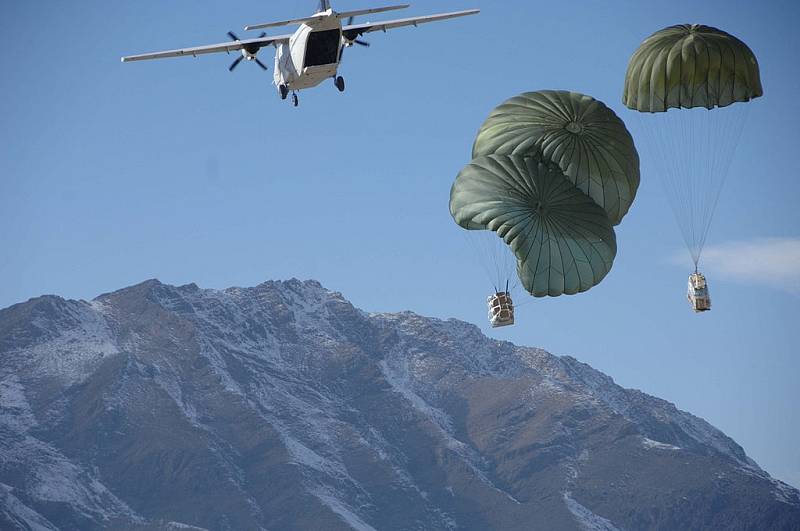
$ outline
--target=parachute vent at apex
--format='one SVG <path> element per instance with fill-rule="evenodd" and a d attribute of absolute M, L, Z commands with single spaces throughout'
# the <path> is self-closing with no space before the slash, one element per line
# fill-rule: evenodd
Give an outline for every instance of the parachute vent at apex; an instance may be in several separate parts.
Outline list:
<path fill-rule="evenodd" d="M 711 309 L 711 300 L 706 279 L 701 273 L 696 272 L 689 275 L 687 297 L 695 312 L 703 312 Z"/>
<path fill-rule="evenodd" d="M 489 312 L 488 317 L 492 327 L 496 328 L 513 325 L 514 323 L 514 310 L 512 298 L 509 292 L 498 292 L 487 297 L 487 304 Z"/>

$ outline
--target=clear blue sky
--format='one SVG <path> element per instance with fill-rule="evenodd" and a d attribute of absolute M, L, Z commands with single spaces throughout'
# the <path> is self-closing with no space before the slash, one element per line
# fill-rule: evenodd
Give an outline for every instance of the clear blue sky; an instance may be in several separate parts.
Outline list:
<path fill-rule="evenodd" d="M 412 14 L 473 7 L 484 9 L 478 17 L 371 35 L 372 49 L 350 49 L 343 70 L 349 89 L 340 95 L 331 83 L 302 94 L 299 110 L 277 99 L 269 75 L 248 63 L 228 74 L 233 56 L 211 56 L 122 65 L 118 58 L 124 54 L 219 42 L 243 24 L 308 15 L 315 3 L 189 0 L 122 2 L 87 0 L 83 2 L 0 2 L 0 308 L 47 292 L 84 299 L 153 277 L 172 284 L 195 282 L 204 287 L 251 286 L 268 279 L 315 278 L 368 311 L 412 310 L 425 315 L 459 318 L 485 326 L 486 278 L 447 210 L 450 184 L 468 158 L 476 130 L 492 106 L 521 91 L 552 88 L 582 91 L 606 102 L 635 130 L 636 121 L 620 102 L 627 59 L 645 36 L 673 23 L 700 22 L 721 27 L 747 41 L 760 60 L 765 96 L 754 105 L 710 237 L 710 244 L 756 245 L 777 237 L 793 246 L 800 237 L 799 91 L 800 5 L 793 1 L 625 1 L 491 2 L 484 0 L 417 2 Z M 800 295 L 734 275 L 709 275 L 715 307 L 709 314 L 693 315 L 684 298 L 689 262 L 650 160 L 642 158 L 642 185 L 633 209 L 618 230 L 619 254 L 613 271 L 602 284 L 584 295 L 537 301 L 521 309 L 517 326 L 488 334 L 574 356 L 613 376 L 618 383 L 665 398 L 721 427 L 771 474 L 800 487 L 800 355 Z M 383 2 L 355 0 L 333 4 L 340 9 L 366 7 Z M 790 280 L 797 267 L 781 264 Z"/>

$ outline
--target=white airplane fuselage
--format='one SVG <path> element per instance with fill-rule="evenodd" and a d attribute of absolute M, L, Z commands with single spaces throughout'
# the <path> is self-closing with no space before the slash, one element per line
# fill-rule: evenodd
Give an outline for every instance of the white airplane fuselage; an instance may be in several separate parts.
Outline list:
<path fill-rule="evenodd" d="M 315 87 L 327 79 L 336 77 L 341 56 L 341 47 L 350 44 L 343 38 L 341 20 L 331 10 L 316 14 L 326 16 L 321 19 L 302 23 L 287 43 L 276 44 L 274 82 L 277 87 L 285 86 L 290 92 Z"/>

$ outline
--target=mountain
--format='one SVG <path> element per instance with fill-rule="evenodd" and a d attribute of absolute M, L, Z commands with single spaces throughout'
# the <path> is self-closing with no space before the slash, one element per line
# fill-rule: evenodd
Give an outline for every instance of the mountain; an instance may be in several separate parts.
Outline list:
<path fill-rule="evenodd" d="M 206 290 L 192 284 L 175 288 L 153 280 L 85 302 L 45 296 L 0 311 L 0 528 L 7 530 L 297 530 L 587 530 L 800 529 L 800 492 L 763 472 L 734 441 L 708 423 L 657 398 L 617 386 L 611 378 L 574 359 L 486 338 L 477 327 L 460 321 L 425 318 L 412 313 L 367 314 L 315 281 L 268 282 L 248 289 Z"/>

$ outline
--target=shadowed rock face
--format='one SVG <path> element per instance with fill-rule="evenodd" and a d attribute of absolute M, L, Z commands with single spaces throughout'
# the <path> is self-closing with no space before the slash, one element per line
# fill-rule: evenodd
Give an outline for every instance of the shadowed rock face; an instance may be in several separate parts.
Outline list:
<path fill-rule="evenodd" d="M 292 280 L 243 289 L 203 290 L 194 285 L 174 287 L 151 281 L 85 302 L 43 297 L 0 311 L 0 529 L 268 530 L 427 530 L 800 529 L 799 491 L 769 477 L 730 439 L 704 421 L 648 395 L 616 386 L 610 378 L 571 358 L 488 339 L 476 327 L 456 320 L 442 321 L 411 314 L 366 314 L 317 283 Z"/>

